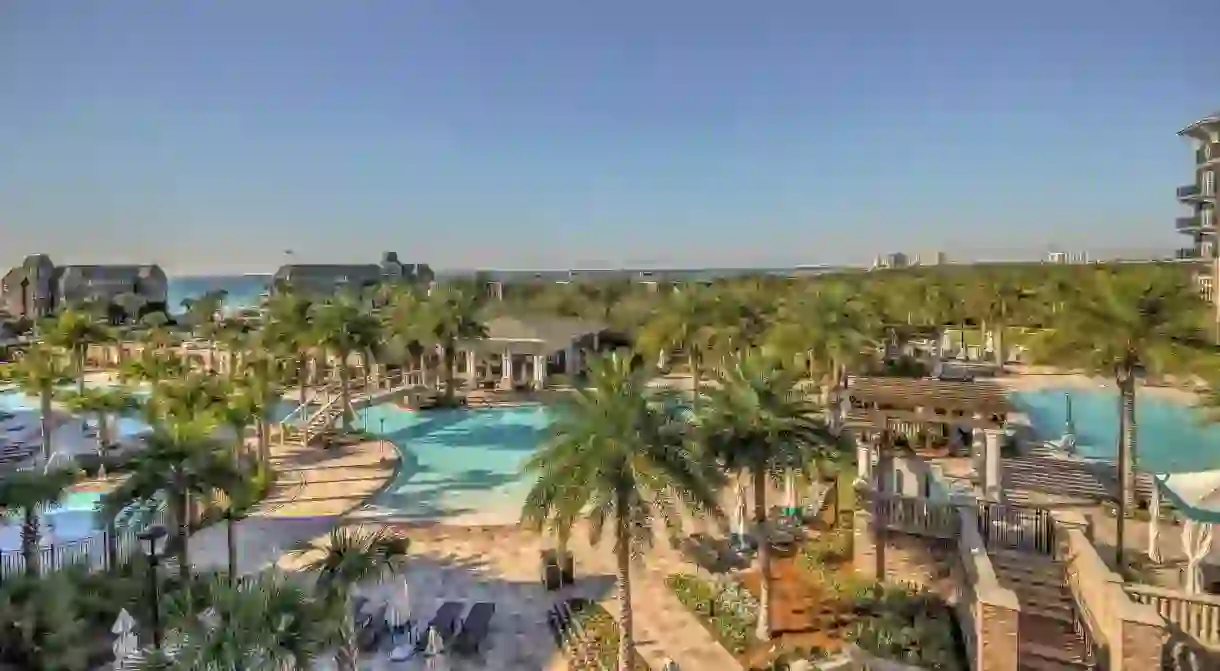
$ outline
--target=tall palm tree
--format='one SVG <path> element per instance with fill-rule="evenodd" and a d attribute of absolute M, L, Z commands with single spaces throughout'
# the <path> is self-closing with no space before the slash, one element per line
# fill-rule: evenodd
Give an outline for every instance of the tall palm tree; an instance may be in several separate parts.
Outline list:
<path fill-rule="evenodd" d="M 453 404 L 456 395 L 455 368 L 458 342 L 483 338 L 487 336 L 486 326 L 480 319 L 481 300 L 478 295 L 455 286 L 445 285 L 434 290 L 427 298 L 421 319 L 433 340 L 443 347 L 443 367 L 445 379 L 444 399 L 447 404 Z"/>
<path fill-rule="evenodd" d="M 760 581 L 760 605 L 757 635 L 762 640 L 770 639 L 771 575 L 766 495 L 768 480 L 780 481 L 788 470 L 810 478 L 815 464 L 836 458 L 840 451 L 835 438 L 829 432 L 814 405 L 800 387 L 800 374 L 778 365 L 778 361 L 755 350 L 729 358 L 719 374 L 718 385 L 709 390 L 707 401 L 698 418 L 699 436 L 708 453 L 716 458 L 727 471 L 748 474 L 752 481 L 755 526 L 758 534 Z"/>
<path fill-rule="evenodd" d="M 1005 362 L 1004 351 L 1004 330 L 1014 320 L 1021 306 L 1023 293 L 1018 282 L 1011 276 L 990 273 L 980 278 L 979 282 L 972 287 L 966 302 L 979 324 L 981 336 L 985 339 L 988 331 L 992 332 L 997 366 L 1002 367 Z"/>
<path fill-rule="evenodd" d="M 353 417 L 350 396 L 350 375 L 349 360 L 353 354 L 363 355 L 378 341 L 379 323 L 355 296 L 344 293 L 314 305 L 311 312 L 313 333 L 317 343 L 338 360 L 343 429 L 350 430 Z"/>
<path fill-rule="evenodd" d="M 282 283 L 277 285 L 268 300 L 266 317 L 260 336 L 269 350 L 281 356 L 292 357 L 296 362 L 299 405 L 306 404 L 309 385 L 308 363 L 317 344 L 313 339 L 314 331 L 311 324 L 312 301 L 286 284 Z"/>
<path fill-rule="evenodd" d="M 522 505 L 522 525 L 538 530 L 549 527 L 562 538 L 569 537 L 577 520 L 587 520 L 591 543 L 599 543 L 604 527 L 610 525 L 616 559 L 619 637 L 618 670 L 628 671 L 633 653 L 630 565 L 654 542 L 654 520 L 663 519 L 671 535 L 677 534 L 682 507 L 719 513 L 716 503 L 716 474 L 701 461 L 686 441 L 686 424 L 674 405 L 652 393 L 648 385 L 651 370 L 633 370 L 629 357 L 612 354 L 591 360 L 589 386 L 579 389 L 559 408 L 551 439 L 529 459 L 524 470 L 537 479 Z"/>
<path fill-rule="evenodd" d="M 417 362 L 422 372 L 425 368 L 424 356 L 428 345 L 436 344 L 436 336 L 430 327 L 426 310 L 426 299 L 410 288 L 394 287 L 384 294 L 385 303 L 378 315 L 387 338 L 384 349 L 392 360 L 395 352 L 399 353 L 403 363 Z"/>
<path fill-rule="evenodd" d="M 54 317 L 47 320 L 41 327 L 45 342 L 51 346 L 60 348 L 69 354 L 74 365 L 78 391 L 83 394 L 85 387 L 86 353 L 90 345 L 104 343 L 112 339 L 110 332 L 93 314 L 87 311 L 68 308 L 64 310 Z"/>
<path fill-rule="evenodd" d="M 21 536 L 21 551 L 26 575 L 37 578 L 40 574 L 40 548 L 41 534 L 39 516 L 46 507 L 59 502 L 75 478 L 75 474 L 69 469 L 57 469 L 44 473 L 38 470 L 10 473 L 0 480 L 0 516 L 18 512 L 22 515 Z"/>
<path fill-rule="evenodd" d="M 859 301 L 842 285 L 833 284 L 811 292 L 801 292 L 782 303 L 778 318 L 768 334 L 766 350 L 782 355 L 795 355 L 809 375 L 821 374 L 826 385 L 825 401 L 829 405 L 837 402 L 849 370 L 860 365 L 875 354 L 877 346 L 873 339 L 878 329 L 876 322 L 863 303 Z"/>
<path fill-rule="evenodd" d="M 356 671 L 359 653 L 351 598 L 355 587 L 363 583 L 387 579 L 405 569 L 409 547 L 409 540 L 387 528 L 369 529 L 357 527 L 335 527 L 326 540 L 311 542 L 293 551 L 294 555 L 306 560 L 303 570 L 316 576 L 318 586 L 336 610 L 341 608 L 339 646 L 334 657 L 339 671 Z"/>
<path fill-rule="evenodd" d="M 189 598 L 181 592 L 170 595 L 164 616 L 169 639 L 174 642 L 172 656 L 147 649 L 140 669 L 241 669 L 245 671 L 281 671 L 285 669 L 311 668 L 333 641 L 333 613 L 327 604 L 314 599 L 306 589 L 283 573 L 270 571 L 251 576 L 236 585 L 217 575 L 197 583 Z M 198 603 L 207 603 L 207 609 L 200 613 Z"/>
<path fill-rule="evenodd" d="M 1120 432 L 1117 457 L 1119 477 L 1116 565 L 1123 567 L 1126 524 L 1134 497 L 1134 473 L 1138 463 L 1136 429 L 1137 377 L 1142 374 L 1162 374 L 1189 370 L 1206 341 L 1203 305 L 1198 293 L 1182 274 L 1171 269 L 1154 267 L 1137 271 L 1120 271 L 1102 267 L 1082 276 L 1080 290 L 1068 295 L 1064 309 L 1057 314 L 1054 325 L 1033 342 L 1033 355 L 1048 363 L 1068 366 L 1113 379 L 1120 396 Z"/>
<path fill-rule="evenodd" d="M 154 423 L 153 430 L 146 438 L 146 448 L 133 458 L 127 479 L 103 498 L 102 514 L 109 519 L 117 518 L 131 502 L 145 510 L 157 507 L 164 501 L 172 512 L 175 523 L 173 542 L 179 564 L 180 577 L 185 585 L 190 575 L 189 547 L 190 523 L 190 500 L 212 498 L 216 490 L 233 490 L 242 482 L 243 476 L 234 466 L 229 456 L 219 451 L 213 435 L 217 422 L 211 415 L 203 414 L 190 419 L 168 416 Z"/>
<path fill-rule="evenodd" d="M 644 322 L 637 337 L 637 350 L 654 361 L 674 350 L 680 350 L 687 361 L 692 379 L 692 392 L 694 405 L 698 406 L 701 393 L 701 359 L 708 343 L 711 321 L 712 297 L 702 288 L 693 284 L 684 287 L 663 297 L 651 318 Z"/>
<path fill-rule="evenodd" d="M 247 354 L 238 381 L 238 386 L 249 400 L 254 415 L 258 445 L 258 459 L 261 467 L 264 471 L 270 464 L 270 425 L 281 398 L 284 370 L 271 349 L 264 347 L 261 333 L 259 338 Z"/>
<path fill-rule="evenodd" d="M 27 351 L 19 361 L 9 364 L 0 364 L 0 383 L 14 384 L 26 394 L 38 398 L 40 405 L 40 426 L 42 459 L 45 464 L 51 457 L 52 451 L 51 439 L 52 427 L 52 403 L 57 388 L 72 381 L 71 369 L 67 366 L 60 354 L 43 345 L 36 345 Z"/>
<path fill-rule="evenodd" d="M 155 384 L 162 381 L 180 378 L 187 373 L 188 365 L 185 359 L 174 350 L 146 345 L 138 355 L 125 360 L 119 370 L 119 380 L 126 382 L 146 382 Z"/>

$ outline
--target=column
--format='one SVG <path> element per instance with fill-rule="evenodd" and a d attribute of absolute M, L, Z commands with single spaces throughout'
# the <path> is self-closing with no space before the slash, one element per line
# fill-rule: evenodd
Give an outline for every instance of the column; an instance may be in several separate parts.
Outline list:
<path fill-rule="evenodd" d="M 983 497 L 992 501 L 1000 501 L 1002 494 L 1002 481 L 1001 446 L 1004 433 L 1001 429 L 984 429 L 984 452 L 982 476 Z"/>
<path fill-rule="evenodd" d="M 534 377 L 534 386 L 536 390 L 541 390 L 545 388 L 546 368 L 546 357 L 541 355 L 536 355 L 533 357 Z"/>
<path fill-rule="evenodd" d="M 472 346 L 472 348 L 465 351 L 466 359 L 467 378 L 470 388 L 477 388 L 478 384 L 477 369 L 475 352 Z"/>
<path fill-rule="evenodd" d="M 570 343 L 565 350 L 565 374 L 570 378 L 576 375 L 577 369 L 577 352 L 575 343 Z"/>
<path fill-rule="evenodd" d="M 985 441 L 984 430 L 976 426 L 971 433 L 972 437 L 970 449 L 971 462 L 974 475 L 981 482 L 985 469 Z"/>
<path fill-rule="evenodd" d="M 505 389 L 513 389 L 512 355 L 510 351 L 506 349 L 502 355 L 502 379 L 501 386 Z"/>
<path fill-rule="evenodd" d="M 870 442 L 857 436 L 855 439 L 856 446 L 857 476 L 856 480 L 857 484 L 864 483 L 871 487 L 873 483 L 873 460 L 872 462 L 873 451 Z"/>

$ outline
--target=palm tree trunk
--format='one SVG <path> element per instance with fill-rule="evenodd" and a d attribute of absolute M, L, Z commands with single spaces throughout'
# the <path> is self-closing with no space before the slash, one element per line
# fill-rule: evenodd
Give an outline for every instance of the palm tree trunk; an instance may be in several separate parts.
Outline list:
<path fill-rule="evenodd" d="M 87 345 L 79 345 L 74 349 L 75 363 L 77 367 L 77 390 L 79 395 L 85 394 L 85 364 Z"/>
<path fill-rule="evenodd" d="M 343 602 L 345 611 L 340 624 L 340 644 L 335 653 L 335 660 L 338 671 L 357 671 L 358 643 L 354 619 L 353 606 L 350 597 L 344 595 Z"/>
<path fill-rule="evenodd" d="M 269 466 L 270 455 L 269 444 L 269 437 L 270 427 L 267 419 L 264 417 L 258 420 L 257 429 L 258 453 L 260 466 L 264 473 Z"/>
<path fill-rule="evenodd" d="M 26 576 L 37 578 L 40 574 L 40 527 L 36 507 L 30 506 L 24 509 L 24 515 L 21 530 L 21 548 Z"/>
<path fill-rule="evenodd" d="M 237 565 L 236 520 L 231 507 L 226 513 L 226 544 L 229 585 L 235 585 L 237 577 Z"/>
<path fill-rule="evenodd" d="M 53 390 L 49 389 L 44 389 L 40 395 L 40 418 L 41 446 L 44 465 L 49 462 L 52 452 L 51 438 L 52 426 L 52 396 Z"/>
<path fill-rule="evenodd" d="M 1120 371 L 1117 381 L 1119 390 L 1120 402 L 1118 449 L 1118 474 L 1119 494 L 1115 557 L 1116 566 L 1120 574 L 1125 574 L 1125 562 L 1124 558 L 1127 520 L 1132 508 L 1134 493 L 1134 483 L 1133 452 L 1135 445 L 1135 429 L 1134 424 L 1135 396 L 1134 379 L 1129 371 Z"/>
<path fill-rule="evenodd" d="M 630 532 L 627 518 L 625 496 L 620 496 L 615 544 L 617 579 L 617 598 L 619 607 L 618 628 L 619 633 L 617 671 L 631 671 L 633 667 L 631 663 L 634 651 L 633 630 L 633 615 L 631 602 L 630 575 Z"/>
<path fill-rule="evenodd" d="M 700 377 L 699 358 L 695 349 L 691 348 L 688 352 L 688 361 L 692 379 L 692 407 L 697 410 L 699 406 L 700 388 Z"/>
<path fill-rule="evenodd" d="M 1003 342 L 1004 328 L 1003 324 L 997 323 L 994 329 L 993 343 L 995 348 L 996 364 L 1002 370 L 1006 358 L 1004 352 Z"/>
<path fill-rule="evenodd" d="M 308 373 L 308 360 L 307 356 L 303 354 L 299 354 L 297 358 L 298 368 L 298 395 L 299 405 L 305 405 L 307 401 L 307 392 L 309 384 Z"/>
<path fill-rule="evenodd" d="M 105 411 L 97 412 L 98 429 L 97 427 L 97 440 L 99 457 L 104 457 L 108 448 L 112 443 L 110 432 L 110 428 L 107 414 Z"/>
<path fill-rule="evenodd" d="M 344 431 L 350 431 L 352 419 L 349 386 L 350 372 L 347 365 L 347 353 L 342 353 L 339 362 L 340 394 L 342 409 L 342 426 Z"/>
<path fill-rule="evenodd" d="M 104 532 L 105 554 L 106 566 L 108 570 L 113 570 L 117 568 L 118 560 L 117 533 L 117 527 L 112 515 L 107 515 L 106 518 Z"/>
<path fill-rule="evenodd" d="M 766 503 L 766 472 L 760 468 L 753 471 L 754 506 L 756 534 L 758 543 L 758 555 L 760 578 L 759 611 L 756 632 L 757 638 L 764 641 L 770 640 L 771 598 L 772 577 L 770 562 L 771 557 L 770 538 L 768 531 Z"/>
<path fill-rule="evenodd" d="M 451 404 L 455 397 L 455 348 L 456 344 L 454 338 L 448 338 L 443 349 L 445 381 L 445 397 L 447 402 Z"/>

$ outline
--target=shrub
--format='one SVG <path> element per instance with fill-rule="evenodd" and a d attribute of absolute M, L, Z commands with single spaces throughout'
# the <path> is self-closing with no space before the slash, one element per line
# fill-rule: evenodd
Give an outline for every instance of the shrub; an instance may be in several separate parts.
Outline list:
<path fill-rule="evenodd" d="M 738 583 L 726 580 L 717 585 L 688 574 L 673 574 L 667 578 L 667 585 L 683 605 L 699 617 L 727 650 L 735 654 L 742 654 L 748 647 L 752 628 L 758 616 L 759 605 L 754 596 Z"/>
<path fill-rule="evenodd" d="M 593 602 L 583 602 L 575 611 L 574 617 L 585 633 L 587 642 L 591 644 L 593 656 L 602 668 L 617 668 L 619 635 L 617 622 L 600 604 Z M 649 667 L 636 652 L 631 666 L 634 671 L 648 671 Z"/>
<path fill-rule="evenodd" d="M 865 615 L 850 632 L 848 638 L 862 649 L 876 656 L 933 670 L 956 671 L 962 668 L 961 657 L 954 631 L 953 614 L 948 605 L 929 592 L 905 587 L 887 586 L 881 589 L 871 589 L 858 594 L 855 601 L 856 608 Z"/>

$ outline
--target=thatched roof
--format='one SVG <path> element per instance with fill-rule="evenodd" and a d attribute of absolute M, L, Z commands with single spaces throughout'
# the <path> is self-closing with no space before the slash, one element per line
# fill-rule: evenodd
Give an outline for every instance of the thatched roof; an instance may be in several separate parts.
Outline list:
<path fill-rule="evenodd" d="M 905 409 L 924 408 L 975 413 L 998 414 L 1011 412 L 1013 408 L 1007 397 L 1005 388 L 993 382 L 977 381 L 965 382 L 887 377 L 864 377 L 853 379 L 846 391 L 853 401 L 890 406 Z"/>

